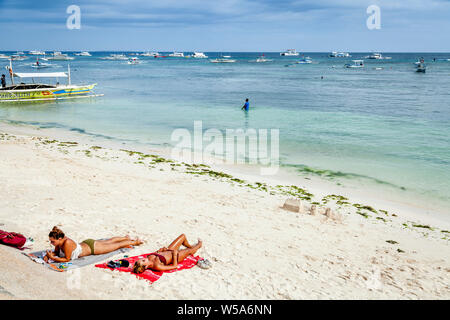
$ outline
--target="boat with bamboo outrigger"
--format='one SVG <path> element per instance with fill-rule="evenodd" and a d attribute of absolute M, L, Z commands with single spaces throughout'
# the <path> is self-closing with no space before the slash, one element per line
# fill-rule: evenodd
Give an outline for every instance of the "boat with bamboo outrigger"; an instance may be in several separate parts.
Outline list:
<path fill-rule="evenodd" d="M 54 101 L 78 98 L 85 98 L 103 96 L 103 94 L 96 94 L 93 90 L 97 83 L 86 85 L 72 85 L 71 80 L 70 66 L 69 64 L 67 72 L 35 73 L 30 73 L 14 72 L 12 68 L 12 63 L 10 59 L 10 64 L 7 68 L 10 76 L 11 85 L 0 88 L 0 102 L 24 102 L 47 101 Z M 34 81 L 42 78 L 52 78 L 56 79 L 56 84 L 51 84 Z M 62 84 L 58 83 L 60 78 L 67 78 L 67 84 Z M 22 79 L 31 79 L 31 83 L 26 83 L 22 82 Z M 20 79 L 20 83 L 15 83 L 15 78 Z"/>

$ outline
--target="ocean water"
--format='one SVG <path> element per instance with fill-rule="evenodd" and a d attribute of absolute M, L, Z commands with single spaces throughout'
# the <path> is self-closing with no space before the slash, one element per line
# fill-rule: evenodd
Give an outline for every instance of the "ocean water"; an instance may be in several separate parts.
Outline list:
<path fill-rule="evenodd" d="M 313 59 L 313 64 L 294 64 L 301 57 L 280 57 L 279 53 L 265 53 L 266 58 L 274 60 L 266 63 L 252 62 L 262 53 L 205 53 L 211 58 L 229 54 L 238 62 L 227 64 L 210 63 L 208 59 L 164 58 L 140 57 L 142 65 L 128 65 L 126 61 L 111 61 L 98 59 L 112 52 L 93 52 L 93 57 L 76 57 L 70 64 L 73 83 L 98 83 L 95 91 L 106 95 L 100 98 L 75 100 L 53 103 L 25 104 L 0 104 L 0 120 L 76 131 L 131 143 L 145 143 L 153 148 L 174 145 L 170 135 L 176 128 L 185 128 L 193 132 L 194 121 L 202 121 L 203 131 L 215 127 L 223 132 L 227 129 L 279 129 L 280 149 L 280 164 L 299 176 L 318 176 L 344 184 L 351 181 L 386 188 L 414 197 L 430 199 L 441 207 L 450 208 L 450 60 L 450 53 L 384 53 L 390 60 L 365 60 L 365 69 L 344 69 L 344 64 L 370 53 L 352 53 L 352 58 L 329 58 L 327 53 L 304 53 Z M 15 72 L 37 72 L 29 66 L 34 58 L 13 63 Z M 426 74 L 416 73 L 414 63 L 420 57 L 424 57 L 428 68 Z M 54 66 L 41 72 L 66 71 L 68 61 L 53 61 Z M 250 99 L 250 111 L 246 113 L 240 110 L 246 97 Z M 7 60 L 0 60 L 0 64 L 8 65 Z"/>

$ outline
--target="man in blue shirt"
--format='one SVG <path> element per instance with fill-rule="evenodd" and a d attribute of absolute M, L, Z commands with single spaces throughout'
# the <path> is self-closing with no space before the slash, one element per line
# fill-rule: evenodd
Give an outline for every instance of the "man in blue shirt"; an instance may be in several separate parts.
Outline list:
<path fill-rule="evenodd" d="M 246 101 L 244 105 L 241 109 L 242 110 L 248 111 L 249 109 L 249 103 L 247 98 Z"/>

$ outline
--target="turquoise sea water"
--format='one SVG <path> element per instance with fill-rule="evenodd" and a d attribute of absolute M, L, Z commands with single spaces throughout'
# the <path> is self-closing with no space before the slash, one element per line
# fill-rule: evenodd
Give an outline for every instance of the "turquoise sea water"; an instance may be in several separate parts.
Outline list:
<path fill-rule="evenodd" d="M 202 120 L 203 130 L 214 128 L 221 130 L 243 128 L 280 129 L 280 165 L 293 169 L 298 175 L 316 175 L 342 182 L 355 180 L 429 198 L 450 209 L 450 60 L 450 53 L 384 53 L 390 60 L 365 60 L 365 69 L 347 69 L 342 66 L 352 59 L 358 59 L 370 53 L 352 53 L 352 58 L 329 58 L 327 53 L 307 53 L 313 60 L 313 64 L 294 64 L 300 57 L 280 57 L 279 53 L 265 53 L 266 57 L 274 61 L 263 63 L 250 62 L 262 53 L 205 53 L 212 59 L 222 54 L 230 55 L 239 61 L 229 64 L 214 64 L 205 59 L 139 57 L 143 63 L 139 65 L 129 65 L 124 61 L 110 61 L 98 59 L 112 52 L 94 52 L 92 57 L 77 57 L 71 62 L 72 83 L 98 83 L 96 92 L 105 94 L 103 98 L 52 103 L 0 105 L 0 120 L 57 128 L 155 146 L 171 146 L 171 134 L 175 128 L 186 128 L 193 132 L 194 121 Z M 30 59 L 13 63 L 16 72 L 37 72 L 28 65 L 34 60 Z M 428 68 L 426 74 L 416 73 L 414 63 L 423 55 Z M 50 62 L 59 66 L 41 72 L 66 71 L 67 61 Z M 246 97 L 250 99 L 250 110 L 247 114 L 240 110 Z M 0 64 L 8 65 L 6 60 L 0 60 Z"/>

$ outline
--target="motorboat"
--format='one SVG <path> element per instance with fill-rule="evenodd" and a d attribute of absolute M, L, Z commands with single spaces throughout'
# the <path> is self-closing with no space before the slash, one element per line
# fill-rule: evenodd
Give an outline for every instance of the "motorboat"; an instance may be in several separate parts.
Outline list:
<path fill-rule="evenodd" d="M 9 59 L 7 60 L 11 59 L 11 56 L 8 56 L 4 54 L 0 54 L 0 59 Z"/>
<path fill-rule="evenodd" d="M 13 102 L 50 101 L 76 98 L 102 96 L 104 94 L 94 94 L 93 89 L 97 84 L 83 85 L 71 85 L 70 65 L 67 72 L 39 73 L 14 73 L 12 67 L 12 61 L 10 60 L 9 72 L 11 80 L 11 85 L 1 88 L 0 89 L 0 102 Z M 51 84 L 42 82 L 35 82 L 43 78 L 52 78 L 56 79 L 56 84 Z M 67 84 L 60 84 L 57 80 L 61 78 L 67 78 Z M 15 85 L 14 77 L 20 79 L 20 83 Z M 31 83 L 24 83 L 23 79 L 31 79 Z"/>
<path fill-rule="evenodd" d="M 391 59 L 391 57 L 385 57 L 380 53 L 373 53 L 370 55 L 365 57 L 365 58 L 370 59 L 384 60 L 385 59 Z"/>
<path fill-rule="evenodd" d="M 288 49 L 284 52 L 282 52 L 281 51 L 280 56 L 297 56 L 300 54 L 294 49 Z"/>
<path fill-rule="evenodd" d="M 157 52 L 148 52 L 140 54 L 141 56 L 152 57 L 160 56 L 161 55 Z"/>
<path fill-rule="evenodd" d="M 33 55 L 44 55 L 46 54 L 45 51 L 31 50 L 33 51 L 29 51 L 28 54 Z"/>
<path fill-rule="evenodd" d="M 345 64 L 344 66 L 347 68 L 363 68 L 364 66 L 364 60 L 352 60 L 353 64 Z"/>
<path fill-rule="evenodd" d="M 9 58 L 12 60 L 16 61 L 20 61 L 28 59 L 28 57 L 26 56 L 17 55 L 13 55 Z"/>
<path fill-rule="evenodd" d="M 424 59 L 422 58 L 421 57 L 417 63 L 416 61 L 416 72 L 423 73 L 427 72 L 426 71 L 426 66 L 424 62 Z"/>
<path fill-rule="evenodd" d="M 73 60 L 75 58 L 71 57 L 70 57 L 66 54 L 62 54 L 61 52 L 57 51 L 55 51 L 52 55 L 47 58 L 49 60 L 65 61 L 69 60 Z"/>
<path fill-rule="evenodd" d="M 304 57 L 297 62 L 299 64 L 310 64 L 312 63 L 312 59 L 309 57 Z"/>
<path fill-rule="evenodd" d="M 345 52 L 339 52 L 333 51 L 330 55 L 329 53 L 329 57 L 338 58 L 347 58 L 352 56 L 349 53 Z"/>
<path fill-rule="evenodd" d="M 185 57 L 193 58 L 197 58 L 204 59 L 209 57 L 207 56 L 202 52 L 193 52 L 193 54 Z"/>
<path fill-rule="evenodd" d="M 99 59 L 108 60 L 126 60 L 130 59 L 128 58 L 123 54 L 110 54 L 112 55 L 106 57 L 102 57 Z"/>
<path fill-rule="evenodd" d="M 237 61 L 234 59 L 226 58 L 224 55 L 223 57 L 211 60 L 209 61 L 212 63 L 233 63 Z"/>
<path fill-rule="evenodd" d="M 184 53 L 180 52 L 174 52 L 168 55 L 170 57 L 184 57 Z"/>
<path fill-rule="evenodd" d="M 127 63 L 133 65 L 140 64 L 140 62 L 138 58 L 136 57 L 130 57 L 130 58 Z"/>
<path fill-rule="evenodd" d="M 52 65 L 47 63 L 40 62 L 39 59 L 40 58 L 37 58 L 35 63 L 33 63 L 32 62 L 31 67 L 38 69 L 40 69 L 52 67 Z"/>
<path fill-rule="evenodd" d="M 91 54 L 89 52 L 85 51 L 84 52 L 76 53 L 74 54 L 77 56 L 91 56 Z"/>
<path fill-rule="evenodd" d="M 260 56 L 255 60 L 254 61 L 258 63 L 261 63 L 273 61 L 273 59 L 267 59 L 265 55 L 263 54 Z"/>

